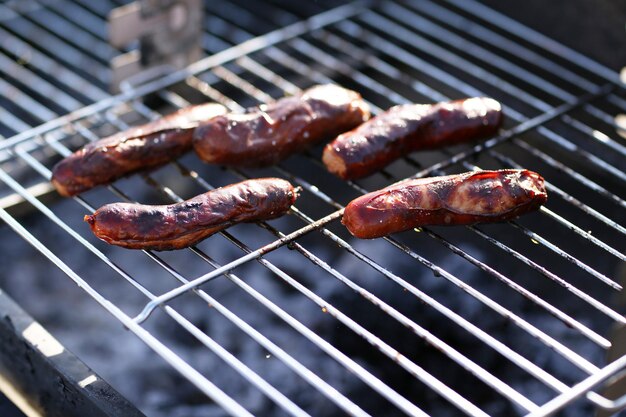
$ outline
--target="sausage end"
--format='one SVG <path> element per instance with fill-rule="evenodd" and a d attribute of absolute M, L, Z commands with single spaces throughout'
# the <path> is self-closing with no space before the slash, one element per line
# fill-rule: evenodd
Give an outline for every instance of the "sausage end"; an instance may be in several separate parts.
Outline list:
<path fill-rule="evenodd" d="M 333 148 L 329 143 L 324 149 L 323 153 L 322 160 L 328 171 L 337 176 L 343 179 L 346 179 L 347 169 L 345 161 L 341 157 Z"/>

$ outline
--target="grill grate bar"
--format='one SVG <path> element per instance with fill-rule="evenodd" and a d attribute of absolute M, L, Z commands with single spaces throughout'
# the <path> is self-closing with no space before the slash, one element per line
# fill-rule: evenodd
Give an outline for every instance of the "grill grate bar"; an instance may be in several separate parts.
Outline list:
<path fill-rule="evenodd" d="M 48 2 L 46 5 L 52 11 L 66 20 L 70 21 L 79 26 L 85 31 L 90 33 L 103 41 L 108 41 L 107 27 L 104 19 L 99 16 L 93 11 L 80 4 L 75 1 L 65 0 L 59 1 Z"/>
<path fill-rule="evenodd" d="M 7 31 L 0 27 L 0 37 L 3 39 L 2 48 L 16 57 L 27 55 L 28 59 L 28 64 L 32 66 L 42 73 L 50 72 L 55 74 L 55 80 L 62 83 L 71 92 L 73 96 L 79 94 L 86 97 L 91 100 L 98 101 L 108 97 L 108 94 L 92 83 L 79 75 L 54 61 L 28 44 Z"/>
<path fill-rule="evenodd" d="M 584 292 L 566 281 L 562 278 L 513 249 L 503 244 L 487 234 L 475 226 L 470 226 L 469 228 L 483 238 L 511 255 L 533 269 L 550 279 L 554 281 L 574 294 L 578 297 L 614 320 L 620 322 L 626 322 L 626 319 L 620 314 L 603 303 Z M 531 232 L 519 224 L 515 223 L 513 227 L 517 227 L 521 230 Z"/>
<path fill-rule="evenodd" d="M 31 126 L 17 117 L 12 113 L 8 111 L 4 108 L 0 108 L 0 123 L 6 126 L 11 126 L 17 130 L 28 130 Z M 1 137 L 0 135 L 0 139 L 4 139 Z"/>
<path fill-rule="evenodd" d="M 64 41 L 65 47 L 71 47 L 76 49 L 84 58 L 93 62 L 93 68 L 97 68 L 103 72 L 108 71 L 108 62 L 120 52 L 114 48 L 105 40 L 93 35 L 74 21 L 66 18 L 52 11 L 48 7 L 43 7 L 36 12 L 28 14 L 23 20 L 27 20 L 31 22 L 43 31 L 49 32 L 48 36 L 52 35 Z"/>
<path fill-rule="evenodd" d="M 212 72 L 220 78 L 234 86 L 241 88 L 244 92 L 250 96 L 261 98 L 263 103 L 271 102 L 275 100 L 269 95 L 247 82 L 231 71 L 222 66 L 219 66 L 212 69 Z"/>
<path fill-rule="evenodd" d="M 95 2 L 88 0 L 76 0 L 82 7 L 99 16 L 105 18 L 112 9 L 121 4 L 115 3 L 111 3 L 113 2 L 107 0 L 103 0 Z"/>
<path fill-rule="evenodd" d="M 23 111 L 31 113 L 34 117 L 42 121 L 58 116 L 57 114 L 43 106 L 41 104 L 25 94 L 20 90 L 3 79 L 0 79 L 0 95 L 4 97 L 10 97 L 13 104 L 21 108 Z"/>
<path fill-rule="evenodd" d="M 601 158 L 585 150 L 556 134 L 552 131 L 544 128 L 540 128 L 537 130 L 554 143 L 566 150 L 576 154 L 576 156 L 580 157 L 587 161 L 618 179 L 626 182 L 626 174 L 618 168 L 606 162 Z"/>
<path fill-rule="evenodd" d="M 47 81 L 38 76 L 25 67 L 19 65 L 7 56 L 0 52 L 0 69 L 5 74 L 16 80 L 23 85 L 31 87 L 36 86 L 37 93 L 45 97 L 54 97 L 56 102 L 65 112 L 69 112 L 82 106 L 82 103 L 55 87 Z"/>
<path fill-rule="evenodd" d="M 288 94 L 294 95 L 301 91 L 298 87 L 254 60 L 246 56 L 238 59 L 236 61 L 239 66 L 253 73 L 274 85 L 279 86 L 282 90 Z"/>
<path fill-rule="evenodd" d="M 618 153 L 622 156 L 626 156 L 626 148 L 605 134 L 598 131 L 568 116 L 564 116 L 563 119 L 566 123 L 583 133 L 588 137 L 591 137 L 595 139 L 601 144 L 605 145 L 613 151 Z M 603 121 L 607 121 L 605 116 L 611 117 L 597 109 L 597 112 L 588 111 L 589 113 Z M 611 124 L 615 124 L 614 120 Z M 586 106 L 582 108 L 588 107 Z"/>
<path fill-rule="evenodd" d="M 571 204 L 622 234 L 626 234 L 626 228 L 590 207 L 580 201 L 552 183 L 546 181 L 546 186 L 550 191 L 551 193 L 555 193 L 561 197 L 564 200 Z M 522 169 L 522 166 L 513 161 L 511 158 L 494 151 L 489 151 L 489 153 L 504 164 Z M 622 260 L 626 260 L 626 258 L 622 253 L 599 240 L 598 239 L 595 243 Z M 595 238 L 587 232 L 582 231 L 582 229 L 578 228 L 579 231 L 584 233 L 583 237 L 590 239 Z"/>
<path fill-rule="evenodd" d="M 221 104 L 225 106 L 229 109 L 233 111 L 242 111 L 245 109 L 237 103 L 231 99 L 227 97 L 204 81 L 196 77 L 192 76 L 187 78 L 186 81 L 187 85 L 197 90 L 208 98 Z"/>
<path fill-rule="evenodd" d="M 18 15 L 6 8 L 9 17 L 10 16 L 14 18 L 4 22 L 3 26 L 17 33 L 23 34 L 30 45 L 38 45 L 38 49 L 61 52 L 63 53 L 54 56 L 72 68 L 80 68 L 85 74 L 89 74 L 95 80 L 102 80 L 109 79 L 109 68 L 94 58 L 86 55 L 77 48 L 63 41 L 60 36 L 49 31 L 50 28 L 40 26 L 27 19 L 19 19 Z"/>
<path fill-rule="evenodd" d="M 543 405 L 540 409 L 535 412 L 528 415 L 527 417 L 539 417 L 552 415 L 570 403 L 575 399 L 581 396 L 586 392 L 590 392 L 586 395 L 593 397 L 597 397 L 595 393 L 589 391 L 613 377 L 620 378 L 624 376 L 623 370 L 626 365 L 626 356 L 623 356 L 616 360 L 594 375 L 579 383 L 567 392 Z M 606 399 L 598 399 L 606 404 Z M 609 401 L 609 409 L 613 402 Z M 622 399 L 618 399 L 617 402 L 623 401 Z M 622 408 L 623 405 L 617 408 Z"/>
<path fill-rule="evenodd" d="M 179 324 L 232 367 L 249 382 L 254 385 L 276 403 L 282 409 L 291 415 L 296 416 L 305 417 L 310 415 L 252 370 L 240 361 L 232 354 L 225 349 L 218 343 L 195 326 L 174 309 L 169 306 L 164 306 L 164 310 Z M 358 408 L 353 405 L 349 409 L 355 415 L 361 415 L 366 416 L 367 414 L 358 412 Z"/>
<path fill-rule="evenodd" d="M 595 182 L 575 171 L 571 168 L 551 157 L 547 154 L 517 138 L 512 138 L 510 142 L 539 158 L 550 166 L 556 168 L 579 181 L 589 188 L 606 198 L 623 207 L 626 208 L 626 201 L 606 189 Z"/>
<path fill-rule="evenodd" d="M 207 26 L 212 28 L 212 33 L 219 36 L 220 41 L 232 46 L 243 42 L 254 37 L 254 35 L 222 19 L 213 12 L 205 17 Z"/>

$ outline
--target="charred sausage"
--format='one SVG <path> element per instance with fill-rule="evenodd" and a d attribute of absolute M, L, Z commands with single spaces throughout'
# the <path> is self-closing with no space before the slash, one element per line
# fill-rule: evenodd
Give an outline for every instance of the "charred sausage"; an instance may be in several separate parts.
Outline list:
<path fill-rule="evenodd" d="M 360 124 L 369 118 L 369 108 L 358 93 L 335 85 L 319 85 L 306 90 L 299 95 L 283 98 L 272 103 L 249 109 L 242 113 L 232 113 L 217 117 L 195 130 L 193 143 L 194 148 L 200 158 L 207 162 L 232 166 L 246 166 L 255 167 L 271 165 L 325 138 L 329 138 L 346 131 Z"/>
<path fill-rule="evenodd" d="M 432 149 L 487 137 L 496 133 L 502 122 L 502 113 L 500 104 L 492 99 L 479 97 L 430 105 L 421 105 L 415 104 L 395 106 L 351 131 L 339 136 L 324 148 L 323 161 L 329 171 L 343 179 L 355 179 L 367 176 L 383 168 L 395 160 L 408 153 L 419 150 Z"/>
<path fill-rule="evenodd" d="M 147 205 L 127 203 L 114 203 L 103 206 L 92 215 L 86 215 L 84 219 L 97 237 L 111 244 L 133 249 L 171 250 L 191 246 L 211 235 L 236 223 L 247 222 L 277 218 L 286 213 L 297 198 L 297 190 L 287 181 L 276 178 L 264 178 L 245 181 L 213 190 L 180 203 L 168 205 Z"/>
<path fill-rule="evenodd" d="M 110 183 L 121 177 L 140 170 L 156 167 L 175 159 L 191 149 L 193 131 L 200 122 L 206 121 L 217 115 L 225 113 L 225 108 L 218 104 L 210 103 L 185 108 L 147 124 L 129 129 L 91 143 L 62 160 L 53 168 L 51 181 L 59 193 L 64 196 L 75 195 L 99 185 Z"/>
<path fill-rule="evenodd" d="M 496 222 L 508 220 L 537 209 L 546 202 L 547 196 L 543 178 L 537 173 L 526 170 L 501 170 L 497 171 L 477 171 L 454 175 L 410 180 L 362 196 L 349 203 L 345 209 L 342 222 L 354 236 L 366 239 L 374 238 L 426 225 L 463 225 L 487 222 Z"/>

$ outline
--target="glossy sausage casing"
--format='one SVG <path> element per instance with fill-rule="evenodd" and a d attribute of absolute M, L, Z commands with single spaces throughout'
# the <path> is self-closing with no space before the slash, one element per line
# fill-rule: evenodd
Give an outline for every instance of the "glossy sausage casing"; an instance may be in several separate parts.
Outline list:
<path fill-rule="evenodd" d="M 329 171 L 343 179 L 355 179 L 369 175 L 383 168 L 395 160 L 413 151 L 437 148 L 487 137 L 496 133 L 502 122 L 502 113 L 500 104 L 493 99 L 480 97 L 428 105 L 409 104 L 396 106 L 377 116 L 353 130 L 339 136 L 324 148 L 323 161 Z"/>
<path fill-rule="evenodd" d="M 320 85 L 311 88 L 295 96 L 282 98 L 273 103 L 249 109 L 244 113 L 232 113 L 217 117 L 197 129 L 194 135 L 194 148 L 200 158 L 207 162 L 232 166 L 264 166 L 274 164 L 294 153 L 300 151 L 322 139 L 333 137 L 354 127 L 368 119 L 370 114 L 367 105 L 358 93 L 335 85 Z"/>
<path fill-rule="evenodd" d="M 210 103 L 185 108 L 147 124 L 135 127 L 88 144 L 79 150 L 57 163 L 53 170 L 51 181 L 61 195 L 68 196 L 75 195 L 99 185 L 107 184 L 121 177 L 140 170 L 156 167 L 175 159 L 191 149 L 193 131 L 200 123 L 208 120 L 217 115 L 225 113 L 226 109 L 218 104 Z"/>
<path fill-rule="evenodd" d="M 103 206 L 92 215 L 84 216 L 97 237 L 111 244 L 134 249 L 172 250 L 191 246 L 211 235 L 236 223 L 271 219 L 276 218 L 286 213 L 297 198 L 297 192 L 289 182 L 278 178 L 265 178 L 245 181 L 213 190 L 177 204 L 167 205 L 147 205 L 127 203 L 114 203 Z"/>
<path fill-rule="evenodd" d="M 496 222 L 508 220 L 537 209 L 546 202 L 547 196 L 543 178 L 537 173 L 526 170 L 500 170 L 498 171 L 477 171 L 454 175 L 410 180 L 362 196 L 349 203 L 345 209 L 342 222 L 354 236 L 366 239 L 380 237 L 393 233 L 427 225 L 463 225 L 487 222 Z"/>

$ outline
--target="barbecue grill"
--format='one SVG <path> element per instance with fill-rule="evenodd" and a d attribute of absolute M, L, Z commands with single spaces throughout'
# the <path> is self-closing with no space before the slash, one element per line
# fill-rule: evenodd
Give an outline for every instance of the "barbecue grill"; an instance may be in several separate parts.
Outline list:
<path fill-rule="evenodd" d="M 201 411 L 237 415 L 510 415 L 547 416 L 562 410 L 569 415 L 608 415 L 626 406 L 619 380 L 626 370 L 622 329 L 626 321 L 623 315 L 624 207 L 626 145 L 615 117 L 626 111 L 626 97 L 617 73 L 475 1 L 321 2 L 294 5 L 277 1 L 250 8 L 242 2 L 207 2 L 202 44 L 208 56 L 179 71 L 160 65 L 120 85 L 121 94 L 108 95 L 109 61 L 124 50 L 108 45 L 103 21 L 115 3 L 65 0 L 0 4 L 0 135 L 0 217 L 6 224 L 0 235 L 18 248 L 7 251 L 7 276 L 25 265 L 18 259 L 38 253 L 37 261 L 56 267 L 46 279 L 70 280 L 101 307 L 95 335 L 105 340 L 107 326 L 124 327 L 154 352 L 144 360 L 165 363 L 181 376 L 165 389 L 183 388 L 188 402 L 205 406 Z M 266 169 L 224 169 L 203 164 L 192 154 L 153 172 L 138 174 L 69 199 L 55 198 L 48 182 L 53 164 L 84 144 L 190 104 L 213 100 L 235 110 L 267 102 L 319 83 L 333 82 L 360 92 L 376 112 L 406 102 L 426 103 L 483 94 L 503 102 L 506 124 L 498 136 L 481 143 L 410 155 L 364 181 L 341 181 L 326 172 L 320 161 L 321 146 Z M 352 198 L 405 178 L 449 174 L 472 169 L 524 168 L 539 172 L 546 178 L 550 201 L 537 213 L 501 224 L 450 228 L 422 228 L 377 240 L 361 241 L 352 238 L 339 222 L 343 208 Z M 82 223 L 82 216 L 111 201 L 170 203 L 243 179 L 277 175 L 302 188 L 302 195 L 289 214 L 281 219 L 232 227 L 192 248 L 174 252 L 130 251 L 100 243 Z M 75 299 L 36 300 L 69 306 Z M 87 314 L 78 307 L 68 316 Z"/>

